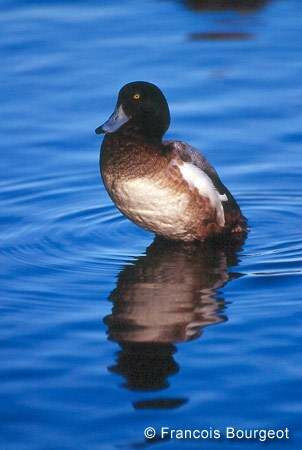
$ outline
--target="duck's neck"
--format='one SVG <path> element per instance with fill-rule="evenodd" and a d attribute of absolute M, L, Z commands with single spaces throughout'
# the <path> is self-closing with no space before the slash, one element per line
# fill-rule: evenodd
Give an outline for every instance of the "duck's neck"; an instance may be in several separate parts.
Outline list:
<path fill-rule="evenodd" d="M 133 123 L 130 121 L 124 125 L 115 133 L 110 136 L 115 137 L 122 141 L 135 142 L 144 143 L 148 145 L 152 145 L 158 148 L 162 143 L 162 134 L 160 134 L 147 122 L 137 123 L 139 122 Z"/>
<path fill-rule="evenodd" d="M 118 177 L 122 173 L 135 176 L 142 176 L 147 173 L 152 173 L 156 168 L 163 156 L 163 145 L 161 139 L 148 139 L 142 134 L 138 128 L 124 126 L 122 129 L 115 133 L 105 135 L 101 149 L 101 156 L 100 160 L 102 172 L 106 172 Z"/>

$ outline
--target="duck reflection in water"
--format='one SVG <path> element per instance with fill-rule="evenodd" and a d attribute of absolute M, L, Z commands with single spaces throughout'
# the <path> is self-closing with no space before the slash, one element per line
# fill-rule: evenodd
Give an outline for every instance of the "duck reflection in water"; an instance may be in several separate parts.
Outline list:
<path fill-rule="evenodd" d="M 107 326 L 109 339 L 117 342 L 121 349 L 118 353 L 116 364 L 109 369 L 113 372 L 121 374 L 126 380 L 125 386 L 132 390 L 158 390 L 168 387 L 168 377 L 178 372 L 179 368 L 173 357 L 176 350 L 175 344 L 191 340 L 200 336 L 206 326 L 220 323 L 228 320 L 224 314 L 225 302 L 217 290 L 239 274 L 227 272 L 229 267 L 238 264 L 237 253 L 242 244 L 242 240 L 224 245 L 216 243 L 179 243 L 156 238 L 146 251 L 146 255 L 138 258 L 134 264 L 126 265 L 119 274 L 116 288 L 111 292 L 110 299 L 113 303 L 112 313 L 103 320 Z M 138 402 L 135 407 L 177 407 L 186 400 L 180 399 Z"/>
<path fill-rule="evenodd" d="M 233 10 L 241 12 L 251 12 L 259 9 L 264 7 L 270 0 L 184 0 L 184 3 L 191 9 L 197 11 L 216 11 Z"/>
<path fill-rule="evenodd" d="M 204 30 L 199 32 L 190 33 L 189 38 L 194 41 L 229 41 L 248 40 L 254 38 L 253 33 L 250 33 L 249 26 L 247 30 L 246 27 L 247 23 L 245 21 L 235 20 L 234 16 L 228 14 L 224 15 L 223 13 L 227 11 L 242 14 L 254 13 L 269 4 L 271 0 L 183 0 L 184 5 L 191 10 L 198 13 L 216 13 L 212 18 L 214 25 L 216 22 L 217 29 Z M 202 22 L 203 26 L 207 23 L 207 20 Z M 219 19 L 217 13 L 221 15 Z"/>

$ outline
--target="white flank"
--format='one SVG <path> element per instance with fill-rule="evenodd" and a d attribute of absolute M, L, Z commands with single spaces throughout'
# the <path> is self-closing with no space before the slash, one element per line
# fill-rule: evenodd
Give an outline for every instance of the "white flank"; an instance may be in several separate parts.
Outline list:
<path fill-rule="evenodd" d="M 224 226 L 225 222 L 224 212 L 222 202 L 228 200 L 226 194 L 220 195 L 214 186 L 212 181 L 208 175 L 196 166 L 190 163 L 186 162 L 180 164 L 176 162 L 176 164 L 180 171 L 183 177 L 190 186 L 195 188 L 199 191 L 200 195 L 208 198 L 212 206 L 216 209 L 217 213 L 218 224 L 221 226 Z"/>

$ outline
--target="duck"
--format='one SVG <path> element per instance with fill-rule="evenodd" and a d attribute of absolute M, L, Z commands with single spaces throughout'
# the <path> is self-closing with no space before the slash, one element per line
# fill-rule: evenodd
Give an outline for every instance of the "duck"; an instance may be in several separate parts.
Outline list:
<path fill-rule="evenodd" d="M 96 134 L 105 134 L 100 151 L 100 172 L 106 190 L 120 212 L 136 224 L 165 239 L 176 241 L 201 241 L 217 237 L 245 234 L 247 228 L 247 220 L 243 215 L 237 202 L 222 181 L 216 171 L 203 154 L 189 144 L 182 141 L 162 140 L 170 124 L 170 112 L 168 103 L 163 93 L 155 84 L 144 81 L 136 81 L 125 84 L 119 92 L 115 108 L 109 119 L 95 130 Z"/>

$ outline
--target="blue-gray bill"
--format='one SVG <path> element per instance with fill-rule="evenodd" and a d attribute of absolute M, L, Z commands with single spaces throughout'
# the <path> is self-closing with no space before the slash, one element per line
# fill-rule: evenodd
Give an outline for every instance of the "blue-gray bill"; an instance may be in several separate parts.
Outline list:
<path fill-rule="evenodd" d="M 124 124 L 130 120 L 130 117 L 127 116 L 121 104 L 115 108 L 115 109 L 113 113 L 106 122 L 97 128 L 96 127 L 95 133 L 97 134 L 101 134 L 112 133 L 116 131 Z"/>

